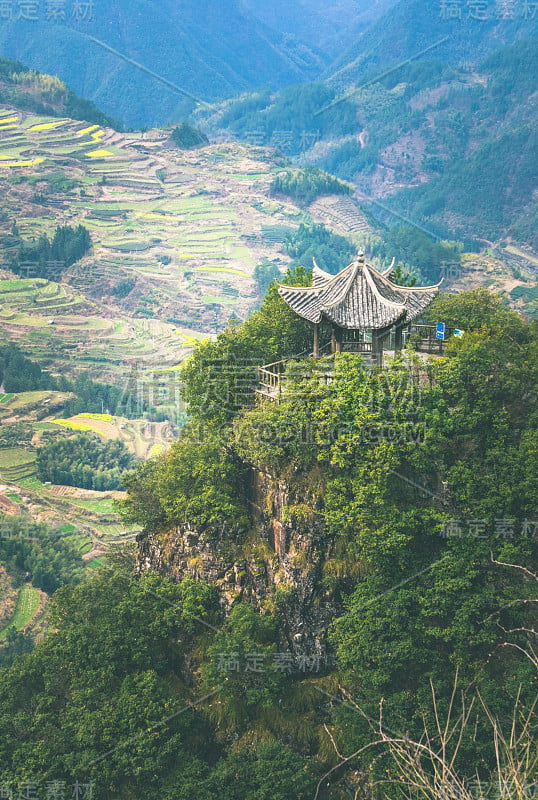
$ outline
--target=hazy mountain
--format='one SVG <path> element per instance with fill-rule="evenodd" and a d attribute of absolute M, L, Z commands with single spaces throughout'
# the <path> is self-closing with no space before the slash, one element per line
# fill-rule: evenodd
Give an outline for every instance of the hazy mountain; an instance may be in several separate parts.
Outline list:
<path fill-rule="evenodd" d="M 402 0 L 389 10 L 366 31 L 357 37 L 347 51 L 337 58 L 326 76 L 331 81 L 344 86 L 384 71 L 391 66 L 418 56 L 425 50 L 444 41 L 428 51 L 430 57 L 441 59 L 444 63 L 454 65 L 462 62 L 479 63 L 491 52 L 505 45 L 509 45 L 520 39 L 525 39 L 538 35 L 538 16 L 530 3 L 498 2 L 487 0 L 483 3 L 449 3 L 442 0 Z"/>
<path fill-rule="evenodd" d="M 538 248 L 536 229 L 537 210 L 534 192 L 538 184 L 536 127 L 538 88 L 538 39 L 529 39 L 498 50 L 477 66 L 451 67 L 439 59 L 422 59 L 402 66 L 382 79 L 341 99 L 333 85 L 319 82 L 286 88 L 275 95 L 261 93 L 224 104 L 206 120 L 215 129 L 248 141 L 255 131 L 260 144 L 274 145 L 290 156 L 315 165 L 355 184 L 360 195 L 390 206 L 393 210 L 443 236 L 462 238 L 478 236 L 494 241 L 509 235 Z M 402 217 L 390 216 L 389 224 L 398 224 Z"/>
<path fill-rule="evenodd" d="M 314 48 L 320 48 L 328 57 L 337 58 L 346 50 L 363 30 L 379 17 L 393 4 L 395 0 L 339 0 L 329 3 L 324 0 L 277 0 L 268 4 L 265 0 L 242 0 L 242 6 L 274 30 L 286 35 L 298 38 Z"/>
<path fill-rule="evenodd" d="M 315 77 L 328 64 L 321 52 L 270 28 L 241 6 L 240 0 L 180 0 L 161 0 L 158 4 L 147 0 L 94 0 L 91 19 L 73 19 L 74 4 L 65 11 L 65 19 L 47 20 L 44 6 L 33 19 L 2 20 L 0 27 L 0 48 L 3 55 L 19 59 L 31 67 L 56 75 L 65 80 L 79 93 L 95 102 L 101 108 L 130 126 L 164 123 L 182 116 L 192 105 L 181 92 L 209 101 L 232 95 L 253 87 L 266 86 L 276 89 L 291 83 Z M 139 63 L 174 85 L 176 89 L 164 85 L 124 59 L 122 55 Z M 120 55 L 107 51 L 107 46 L 117 51 Z"/>

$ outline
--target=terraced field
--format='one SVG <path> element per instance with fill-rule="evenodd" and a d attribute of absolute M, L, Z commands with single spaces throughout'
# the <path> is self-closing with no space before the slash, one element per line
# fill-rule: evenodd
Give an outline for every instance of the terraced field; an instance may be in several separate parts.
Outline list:
<path fill-rule="evenodd" d="M 217 333 L 233 313 L 244 319 L 260 298 L 252 271 L 262 257 L 279 258 L 279 242 L 263 239 L 262 228 L 275 224 L 298 225 L 306 216 L 291 203 L 278 202 L 269 197 L 269 186 L 276 168 L 264 151 L 255 151 L 240 145 L 213 145 L 198 151 L 184 152 L 170 145 L 166 130 L 124 134 L 73 120 L 42 117 L 7 106 L 0 107 L 0 184 L 4 198 L 4 214 L 0 214 L 0 235 L 8 236 L 14 223 L 24 240 L 52 234 L 59 224 L 84 224 L 91 232 L 93 252 L 49 283 L 30 274 L 0 281 L 0 336 L 24 344 L 35 358 L 54 352 L 59 370 L 74 373 L 88 368 L 94 375 L 122 381 L 136 362 L 146 368 L 175 365 L 188 355 L 195 340 Z"/>
<path fill-rule="evenodd" d="M 132 420 L 122 417 L 107 415 L 97 415 L 79 414 L 68 419 L 53 419 L 53 424 L 72 431 L 96 433 L 106 440 L 121 439 L 132 453 L 140 458 L 147 458 L 156 448 L 159 450 L 168 448 L 175 437 L 169 422 L 150 422 L 142 419 Z M 181 407 L 184 411 L 184 406 L 181 402 Z"/>
<path fill-rule="evenodd" d="M 107 440 L 122 439 L 131 452 L 142 459 L 165 451 L 176 438 L 177 430 L 172 422 L 152 422 L 145 419 L 130 419 L 107 413 L 81 413 L 68 418 L 61 414 L 66 400 L 72 398 L 73 394 L 50 391 L 0 393 L 0 417 L 2 426 L 23 422 L 34 431 L 27 436 L 24 445 L 0 447 L 0 513 L 41 522 L 61 531 L 95 567 L 111 545 L 133 538 L 139 530 L 122 525 L 113 501 L 124 496 L 120 491 L 101 492 L 41 483 L 36 474 L 36 450 L 47 436 L 63 436 L 72 431 L 92 432 Z M 179 394 L 178 369 L 173 366 L 146 371 L 137 363 L 126 384 L 126 390 L 166 411 L 169 419 L 181 423 L 180 414 L 184 413 Z M 119 322 L 111 326 L 112 334 L 123 329 Z M 187 334 L 178 331 L 176 335 L 182 342 Z M 153 321 L 142 321 L 150 327 Z"/>
<path fill-rule="evenodd" d="M 126 313 L 117 308 L 118 316 L 113 317 L 101 304 L 86 300 L 70 286 L 37 279 L 21 280 L 0 280 L 0 341 L 9 339 L 23 345 L 28 354 L 40 360 L 54 355 L 54 367 L 58 373 L 72 374 L 84 369 L 93 373 L 98 377 L 114 380 L 125 379 L 134 363 L 151 367 L 155 362 L 170 366 L 179 363 L 192 350 L 192 332 L 187 330 L 183 333 L 172 325 L 157 320 L 129 319 Z"/>
<path fill-rule="evenodd" d="M 0 632 L 0 642 L 5 639 L 10 628 L 20 631 L 29 625 L 37 614 L 40 604 L 40 591 L 29 584 L 24 584 L 18 592 L 15 609 L 13 614 L 4 628 Z"/>
<path fill-rule="evenodd" d="M 0 480 L 9 482 L 16 483 L 21 479 L 29 477 L 35 473 L 35 453 L 21 448 L 5 448 L 0 450 Z"/>
<path fill-rule="evenodd" d="M 293 219 L 298 223 L 302 216 L 295 205 L 268 200 L 268 188 L 276 165 L 265 159 L 253 160 L 252 151 L 240 145 L 215 145 L 196 152 L 183 152 L 170 145 L 167 132 L 131 133 L 125 135 L 81 122 L 28 115 L 17 109 L 5 107 L 0 111 L 0 182 L 11 196 L 9 219 L 0 224 L 8 232 L 14 219 L 23 238 L 51 231 L 55 225 L 81 222 L 90 230 L 94 244 L 93 253 L 61 277 L 73 287 L 40 290 L 32 311 L 91 315 L 93 309 L 82 306 L 89 301 L 126 310 L 130 315 L 157 318 L 207 334 L 225 324 L 230 314 L 230 303 L 238 317 L 245 316 L 257 301 L 257 288 L 251 276 L 260 256 L 278 256 L 276 246 L 262 241 L 259 234 L 264 224 Z M 114 288 L 124 279 L 135 280 L 134 289 L 121 301 L 115 299 Z M 58 173 L 77 183 L 73 188 L 59 192 L 54 189 Z M 37 325 L 36 313 L 9 321 Z M 12 307 L 5 310 L 4 319 L 14 312 Z M 234 294 L 222 290 L 230 286 Z M 210 295 L 211 303 L 203 302 Z"/>

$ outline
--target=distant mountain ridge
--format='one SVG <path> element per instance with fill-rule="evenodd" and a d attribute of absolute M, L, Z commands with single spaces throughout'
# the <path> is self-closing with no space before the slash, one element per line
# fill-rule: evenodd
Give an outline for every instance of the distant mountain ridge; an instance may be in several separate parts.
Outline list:
<path fill-rule="evenodd" d="M 389 60 L 380 78 L 340 90 L 333 84 L 318 82 L 289 88 L 275 94 L 248 95 L 223 105 L 206 118 L 214 133 L 220 127 L 222 135 L 246 139 L 256 131 L 258 144 L 272 145 L 292 157 L 320 167 L 355 184 L 360 196 L 380 201 L 397 213 L 383 219 L 391 225 L 401 224 L 402 215 L 444 238 L 480 237 L 494 242 L 509 236 L 538 250 L 536 189 L 538 185 L 538 159 L 536 125 L 538 114 L 538 38 L 529 38 L 498 49 L 477 65 L 448 66 L 437 54 L 400 64 L 392 71 Z"/>
<path fill-rule="evenodd" d="M 92 18 L 76 21 L 68 14 L 57 22 L 42 18 L 34 20 L 1 21 L 0 30 L 0 51 L 8 57 L 20 59 L 31 66 L 68 80 L 75 90 L 130 126 L 150 126 L 180 120 L 193 105 L 186 93 L 208 102 L 254 87 L 265 86 L 276 89 L 291 83 L 312 79 L 326 68 L 328 62 L 319 50 L 274 31 L 243 8 L 239 0 L 205 0 L 201 3 L 191 0 L 161 0 L 158 4 L 144 0 L 94 0 Z M 137 62 L 177 87 L 173 89 L 133 66 L 122 55 Z M 120 56 L 108 51 L 105 46 L 113 48 Z"/>
<path fill-rule="evenodd" d="M 538 36 L 538 15 L 531 4 L 487 0 L 483 3 L 446 2 L 442 0 L 401 0 L 372 25 L 332 64 L 323 77 L 331 83 L 343 86 L 371 78 L 404 61 L 421 57 L 421 52 L 438 44 L 429 56 L 440 59 L 446 64 L 455 66 L 464 62 L 476 65 L 485 59 L 491 52 L 520 40 Z"/>
<path fill-rule="evenodd" d="M 320 50 L 332 59 L 340 57 L 360 34 L 394 4 L 394 0 L 340 0 L 328 4 L 325 0 L 274 0 L 270 3 L 265 0 L 241 0 L 242 6 L 274 30 L 287 35 L 293 35 L 310 46 Z"/>

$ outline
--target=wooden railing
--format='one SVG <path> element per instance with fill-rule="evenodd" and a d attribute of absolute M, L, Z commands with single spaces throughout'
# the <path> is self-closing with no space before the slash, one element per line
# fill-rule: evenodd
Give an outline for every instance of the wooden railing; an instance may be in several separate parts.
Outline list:
<path fill-rule="evenodd" d="M 331 341 L 324 343 L 320 348 L 320 356 L 315 362 L 317 369 L 301 371 L 300 366 L 301 359 L 312 358 L 313 353 L 305 353 L 292 359 L 278 361 L 257 368 L 258 384 L 256 391 L 258 395 L 278 401 L 284 388 L 307 379 L 316 377 L 320 384 L 330 384 L 334 379 L 334 354 L 330 352 L 331 348 Z M 446 327 L 444 340 L 436 339 L 436 325 L 415 324 L 410 327 L 407 338 L 411 338 L 414 347 L 417 351 L 435 354 L 443 354 L 447 339 L 453 335 L 454 329 Z M 358 353 L 372 355 L 372 342 L 360 340 L 348 340 L 341 343 L 341 352 Z M 297 366 L 286 375 L 286 368 L 293 361 L 297 361 Z"/>
<path fill-rule="evenodd" d="M 372 354 L 372 343 L 365 341 L 343 341 L 342 344 L 342 352 L 358 353 L 367 354 Z"/>
<path fill-rule="evenodd" d="M 446 346 L 447 340 L 454 334 L 454 328 L 445 328 L 445 339 L 438 339 L 436 336 L 436 325 L 415 324 L 417 325 L 411 325 L 408 336 L 411 340 L 415 349 L 421 352 L 426 352 L 436 354 L 442 354 Z"/>
<path fill-rule="evenodd" d="M 316 360 L 316 370 L 301 370 L 299 360 L 296 367 L 286 374 L 286 364 L 296 360 L 291 358 L 287 361 L 281 361 L 262 366 L 257 368 L 258 384 L 257 393 L 262 396 L 279 401 L 284 388 L 307 379 L 316 378 L 321 383 L 327 385 L 334 380 L 333 356 L 329 355 Z"/>
<path fill-rule="evenodd" d="M 281 379 L 284 369 L 284 361 L 279 361 L 257 368 L 258 384 L 257 392 L 262 395 L 274 399 L 278 399 L 281 393 L 282 388 L 281 383 Z"/>

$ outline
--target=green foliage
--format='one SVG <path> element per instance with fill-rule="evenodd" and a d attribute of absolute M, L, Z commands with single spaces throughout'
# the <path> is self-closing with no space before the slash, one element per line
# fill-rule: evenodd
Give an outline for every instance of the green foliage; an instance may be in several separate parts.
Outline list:
<path fill-rule="evenodd" d="M 281 279 L 281 273 L 275 263 L 264 257 L 256 266 L 254 270 L 254 279 L 258 282 L 259 292 L 262 297 L 266 294 L 271 284 L 276 280 Z"/>
<path fill-rule="evenodd" d="M 122 474 L 133 467 L 136 462 L 135 457 L 130 454 L 124 442 L 120 440 L 102 441 L 99 437 L 92 434 L 81 433 L 74 436 L 55 441 L 38 448 L 36 462 L 37 473 L 40 480 L 58 484 L 75 486 L 101 491 L 121 489 Z"/>
<path fill-rule="evenodd" d="M 58 78 L 29 69 L 21 63 L 7 58 L 0 58 L 0 65 L 0 97 L 2 102 L 39 114 L 44 114 L 55 117 L 67 116 L 73 119 L 85 121 L 90 123 L 112 127 L 118 130 L 122 129 L 119 122 L 101 112 L 93 102 L 78 96 L 62 82 Z"/>
<path fill-rule="evenodd" d="M 273 474 L 283 475 L 310 469 L 316 462 L 319 451 L 314 437 L 316 408 L 329 389 L 319 379 L 323 373 L 317 362 L 306 360 L 288 362 L 283 373 L 284 386 L 279 403 L 270 403 L 243 410 L 234 421 L 231 441 L 238 455 L 247 463 L 255 464 Z"/>
<path fill-rule="evenodd" d="M 45 235 L 41 236 L 36 244 L 21 243 L 16 256 L 10 255 L 9 268 L 17 274 L 24 276 L 47 278 L 58 280 L 58 264 L 60 271 L 70 266 L 80 259 L 88 252 L 92 245 L 89 232 L 83 225 L 79 225 L 75 228 L 70 226 L 57 227 L 52 243 Z M 36 267 L 30 274 L 28 267 L 29 262 Z"/>
<path fill-rule="evenodd" d="M 148 574 L 138 581 L 127 572 L 103 568 L 86 583 L 76 588 L 66 587 L 55 594 L 52 607 L 52 619 L 56 632 L 15 668 L 0 672 L 2 688 L 0 706 L 2 730 L 2 779 L 46 780 L 75 779 L 80 770 L 103 785 L 114 784 L 123 798 L 136 789 L 137 797 L 151 798 L 158 792 L 162 774 L 172 773 L 175 766 L 194 757 L 209 759 L 213 740 L 204 715 L 189 709 L 190 691 L 183 677 L 184 656 L 208 631 L 196 618 L 215 623 L 219 617 L 215 588 L 187 581 L 177 585 Z M 43 708 L 37 717 L 30 708 L 22 711 L 21 700 L 30 691 Z M 24 717 L 24 733 L 17 729 L 16 717 L 21 711 Z M 50 689 L 56 694 L 53 704 L 46 701 Z M 104 762 L 98 757 L 109 750 L 109 755 Z M 134 738 L 137 744 L 126 746 Z"/>
<path fill-rule="evenodd" d="M 0 650 L 0 668 L 10 667 L 17 657 L 30 653 L 34 648 L 34 642 L 31 634 L 18 631 L 11 628 L 7 632 L 5 640 Z"/>
<path fill-rule="evenodd" d="M 136 279 L 132 278 L 128 278 L 121 281 L 112 288 L 111 293 L 120 299 L 123 299 L 129 295 L 134 288 L 136 284 Z"/>
<path fill-rule="evenodd" d="M 203 667 L 204 685 L 209 692 L 218 686 L 220 705 L 224 705 L 225 709 L 219 709 L 219 718 L 223 715 L 228 718 L 228 724 L 238 725 L 244 718 L 254 714 L 257 706 L 273 706 L 283 692 L 286 682 L 285 673 L 277 669 L 272 663 L 277 641 L 277 619 L 269 617 L 263 617 L 250 605 L 243 603 L 234 607 L 224 628 L 219 631 L 207 651 L 208 663 Z M 238 663 L 238 669 L 234 669 L 234 662 Z"/>
<path fill-rule="evenodd" d="M 224 521 L 231 527 L 245 525 L 246 517 L 244 490 L 245 480 L 244 468 L 235 456 L 225 448 L 225 439 L 218 436 L 217 431 L 188 424 L 182 431 L 180 439 L 171 448 L 167 455 L 140 465 L 135 472 L 125 477 L 124 484 L 127 491 L 127 499 L 120 504 L 120 510 L 126 521 L 146 527 L 160 529 L 186 523 L 195 525 L 217 535 Z"/>
<path fill-rule="evenodd" d="M 307 224 L 301 223 L 298 229 L 287 234 L 283 244 L 283 250 L 292 257 L 292 268 L 299 265 L 311 269 L 314 259 L 320 268 L 334 275 L 348 265 L 356 254 L 356 247 L 345 237 L 331 232 L 323 224 Z"/>
<path fill-rule="evenodd" d="M 160 530 L 168 526 L 168 518 L 159 496 L 157 483 L 161 466 L 161 459 L 156 458 L 140 463 L 134 471 L 125 474 L 122 480 L 123 486 L 127 493 L 127 498 L 118 505 L 118 510 L 128 525 L 139 524 L 145 529 Z"/>
<path fill-rule="evenodd" d="M 130 388 L 121 388 L 117 386 L 94 381 L 87 372 L 80 373 L 73 381 L 61 376 L 57 377 L 45 370 L 36 362 L 26 357 L 20 347 L 11 343 L 0 347 L 0 382 L 3 382 L 5 391 L 9 393 L 42 390 L 54 390 L 77 395 L 73 398 L 65 400 L 64 412 L 67 417 L 81 413 L 99 413 L 106 409 L 111 413 L 137 418 L 146 415 L 151 416 L 155 412 L 146 402 L 142 402 Z"/>
<path fill-rule="evenodd" d="M 442 276 L 442 264 L 456 265 L 460 263 L 460 250 L 450 243 L 436 241 L 426 233 L 415 227 L 402 225 L 392 228 L 385 232 L 381 242 L 373 246 L 372 253 L 386 262 L 396 257 L 398 266 L 414 272 L 418 270 L 421 285 L 437 283 Z"/>
<path fill-rule="evenodd" d="M 425 321 L 432 323 L 442 320 L 449 327 L 476 330 L 483 328 L 498 334 L 503 332 L 522 333 L 525 327 L 521 318 L 515 313 L 510 311 L 507 306 L 499 296 L 493 294 L 484 288 L 479 288 L 456 294 L 440 294 L 426 311 L 424 315 Z"/>
<path fill-rule="evenodd" d="M 448 96 L 446 109 L 439 108 L 434 111 L 435 130 L 425 131 L 427 142 L 427 156 L 423 165 L 430 171 L 431 180 L 424 185 L 399 192 L 391 203 L 391 207 L 428 227 L 439 223 L 454 230 L 455 238 L 478 234 L 489 239 L 497 239 L 503 232 L 511 231 L 536 247 L 536 211 L 533 192 L 537 177 L 536 166 L 537 139 L 532 113 L 532 98 L 536 88 L 536 74 L 532 66 L 538 60 L 536 39 L 526 39 L 499 50 L 480 65 L 479 71 L 486 78 L 480 86 L 455 85 Z M 484 137 L 484 131 L 492 131 L 492 135 Z"/>
<path fill-rule="evenodd" d="M 192 431 L 188 427 L 179 442 L 174 444 L 158 473 L 157 484 L 158 495 L 169 520 L 176 523 L 190 523 L 202 527 L 219 525 L 223 519 L 233 523 L 242 522 L 246 516 L 242 488 L 244 484 L 243 468 L 239 461 L 223 447 L 223 441 L 206 435 L 202 441 L 197 440 Z"/>
<path fill-rule="evenodd" d="M 181 149 L 192 149 L 206 145 L 209 141 L 206 135 L 197 129 L 185 122 L 183 122 L 177 127 L 175 127 L 171 135 L 172 141 Z"/>
<path fill-rule="evenodd" d="M 84 564 L 79 550 L 66 539 L 60 537 L 43 524 L 37 524 L 29 528 L 26 520 L 18 518 L 11 520 L 3 518 L 3 535 L 0 539 L 0 562 L 17 581 L 21 582 L 27 578 L 31 579 L 33 585 L 50 594 L 64 584 L 77 584 L 82 579 Z M 9 522 L 10 536 L 6 535 L 6 522 Z"/>
<path fill-rule="evenodd" d="M 325 84 L 317 83 L 305 83 L 300 85 L 288 86 L 276 95 L 268 91 L 247 94 L 226 104 L 219 122 L 220 127 L 231 130 L 234 134 L 247 139 L 253 131 L 259 133 L 260 144 L 271 145 L 288 154 L 298 154 L 306 151 L 320 139 L 328 135 L 346 135 L 356 131 L 356 108 L 354 103 L 346 100 L 340 102 L 333 107 L 329 107 L 336 95 L 335 90 Z"/>
<path fill-rule="evenodd" d="M 262 617 L 248 606 L 237 606 L 223 628 L 216 588 L 187 579 L 178 584 L 149 573 L 137 578 L 124 567 L 105 567 L 79 587 L 63 587 L 52 600 L 53 634 L 12 667 L 0 670 L 0 722 L 3 734 L 0 744 L 2 781 L 27 780 L 74 782 L 82 777 L 95 781 L 97 793 L 113 785 L 115 797 L 151 798 L 209 800 L 219 794 L 227 800 L 308 800 L 315 788 L 317 770 L 310 758 L 270 736 L 233 746 L 223 743 L 219 723 L 211 720 L 219 706 L 228 710 L 235 699 L 251 713 L 271 706 L 288 678 L 276 672 L 267 678 L 258 672 L 232 673 L 218 669 L 219 649 L 236 648 L 249 655 L 255 648 L 270 657 L 276 633 L 276 621 Z M 201 682 L 196 674 L 201 658 L 205 665 Z M 199 700 L 208 684 L 213 687 L 204 700 Z M 25 702 L 30 695 L 41 711 Z"/>
<path fill-rule="evenodd" d="M 33 428 L 29 425 L 25 423 L 14 423 L 0 428 L 0 448 L 21 446 L 28 447 L 30 444 L 34 434 Z"/>
<path fill-rule="evenodd" d="M 14 344 L 0 346 L 0 383 L 4 383 L 5 392 L 17 392 L 52 389 L 56 389 L 56 380 L 47 372 L 42 370 L 38 364 L 25 357 L 20 349 Z"/>
<path fill-rule="evenodd" d="M 395 283 L 399 285 L 411 287 L 417 285 L 417 276 L 410 273 L 409 272 L 405 272 L 400 264 L 397 264 L 390 276 L 390 279 Z"/>
<path fill-rule="evenodd" d="M 318 197 L 325 194 L 341 194 L 348 195 L 352 193 L 352 187 L 316 167 L 308 166 L 303 169 L 291 169 L 278 173 L 271 183 L 270 190 L 273 195 L 284 194 L 292 198 L 301 204 L 308 205 Z"/>
<path fill-rule="evenodd" d="M 138 578 L 112 564 L 81 586 L 61 588 L 54 597 L 53 634 L 11 668 L 0 670 L 0 780 L 29 775 L 47 780 L 81 771 L 123 797 L 209 800 L 218 793 L 228 800 L 307 800 L 320 776 L 336 763 L 332 744 L 347 755 L 372 742 L 382 700 L 384 727 L 399 737 L 420 737 L 424 725 L 435 724 L 430 682 L 434 685 L 441 719 L 452 701 L 457 715 L 476 690 L 498 718 L 509 723 L 516 696 L 529 707 L 536 699 L 537 679 L 526 636 L 534 626 L 536 587 L 528 572 L 501 566 L 500 561 L 532 569 L 538 555 L 538 544 L 533 534 L 538 486 L 538 325 L 526 323 L 483 289 L 440 298 L 433 314 L 467 331 L 450 345 L 445 356 L 427 363 L 407 349 L 381 370 L 368 370 L 360 355 L 339 354 L 332 381 L 319 380 L 323 362 L 290 361 L 280 403 L 251 404 L 236 396 L 225 414 L 218 403 L 237 388 L 228 373 L 234 353 L 267 356 L 272 348 L 291 349 L 297 341 L 272 286 L 261 310 L 248 321 L 195 350 L 186 381 L 192 397 L 192 420 L 170 452 L 141 466 L 126 478 L 125 518 L 143 525 L 166 550 L 166 529 L 185 524 L 221 557 L 225 537 L 235 564 L 246 563 L 235 575 L 239 597 L 223 621 L 216 587 L 192 579 L 178 584 L 147 572 Z M 249 471 L 253 466 L 286 487 L 288 513 L 283 523 L 301 537 L 308 522 L 314 546 L 323 547 L 322 562 L 301 586 L 325 609 L 337 662 L 333 675 L 298 678 L 275 667 L 274 656 L 290 633 L 284 621 L 295 618 L 297 597 L 280 577 L 272 615 L 249 604 L 251 586 L 244 579 L 252 564 L 254 531 L 249 531 Z M 496 765 L 489 720 L 476 709 L 454 766 L 467 778 L 490 777 Z M 368 748 L 348 765 L 380 779 L 398 779 L 378 748 Z M 213 381 L 217 382 L 215 408 L 199 395 Z M 464 693 L 450 701 L 455 670 Z M 282 565 L 269 556 L 268 569 Z M 294 278 L 308 283 L 304 270 Z"/>
<path fill-rule="evenodd" d="M 57 171 L 52 173 L 43 175 L 39 174 L 28 178 L 29 185 L 44 184 L 46 188 L 40 187 L 40 191 L 52 194 L 58 193 L 63 194 L 69 193 L 70 191 L 78 186 L 78 181 L 72 178 L 68 178 L 63 171 Z"/>
<path fill-rule="evenodd" d="M 181 800 L 198 800 L 218 796 L 226 800 L 308 800 L 315 790 L 317 781 L 311 766 L 305 757 L 291 750 L 280 742 L 273 742 L 269 744 L 261 744 L 251 749 L 244 749 L 237 753 L 231 752 L 226 759 L 219 762 L 208 780 L 191 788 L 195 794 L 187 794 L 184 787 L 182 793 L 174 796 Z"/>
<path fill-rule="evenodd" d="M 146 402 L 136 396 L 136 388 L 128 385 L 124 388 L 114 385 L 94 381 L 87 372 L 82 372 L 72 381 L 61 376 L 56 379 L 56 388 L 61 391 L 72 392 L 77 397 L 67 400 L 64 406 L 64 416 L 72 416 L 82 413 L 100 413 L 104 410 L 112 414 L 134 418 L 138 418 L 147 415 L 151 418 L 153 409 Z"/>
<path fill-rule="evenodd" d="M 196 347 L 192 356 L 185 363 L 182 369 L 184 384 L 184 397 L 189 406 L 189 413 L 199 422 L 214 422 L 223 425 L 230 421 L 241 407 L 249 404 L 253 398 L 257 378 L 256 371 L 257 366 L 274 362 L 311 349 L 311 330 L 309 324 L 296 316 L 278 294 L 277 288 L 274 282 L 270 287 L 259 311 L 253 313 L 243 325 L 230 327 L 220 334 L 215 341 L 206 340 Z M 283 277 L 283 283 L 291 285 L 309 285 L 311 281 L 311 272 L 299 267 Z"/>

